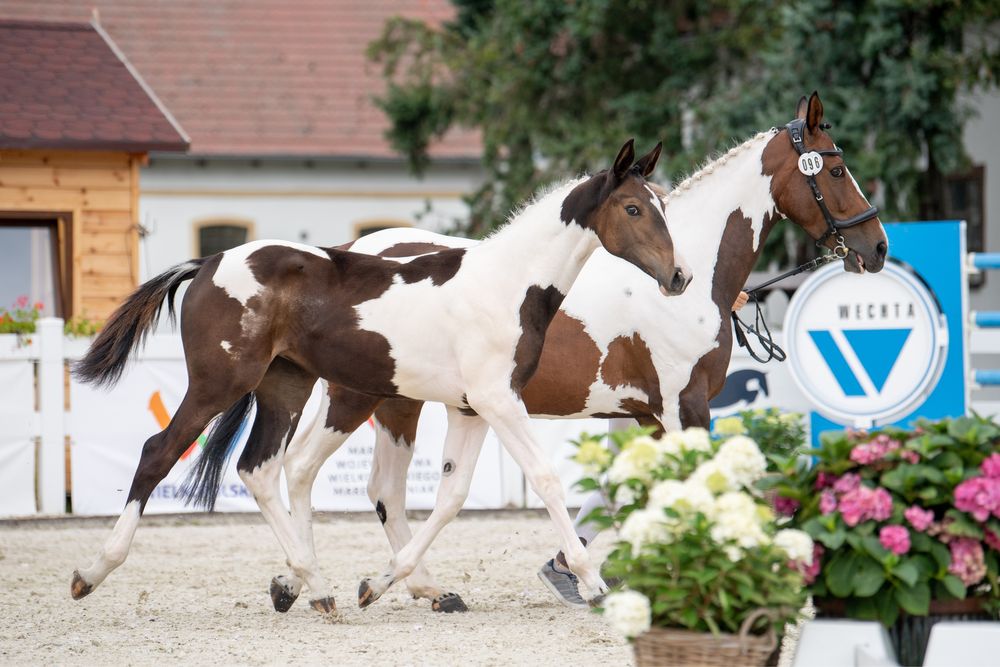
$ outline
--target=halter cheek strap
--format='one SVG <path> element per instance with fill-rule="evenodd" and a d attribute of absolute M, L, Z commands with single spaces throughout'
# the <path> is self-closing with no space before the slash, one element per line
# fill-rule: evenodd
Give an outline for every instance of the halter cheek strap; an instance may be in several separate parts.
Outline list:
<path fill-rule="evenodd" d="M 803 170 L 804 174 L 827 225 L 827 230 L 815 243 L 821 247 L 831 236 L 838 243 L 833 252 L 841 259 L 847 256 L 848 250 L 844 239 L 841 230 L 852 227 L 873 218 L 878 215 L 878 208 L 872 205 L 866 210 L 850 218 L 837 220 L 829 210 L 814 175 L 820 170 L 817 168 L 815 172 L 809 173 Z M 795 149 L 800 157 L 809 153 L 815 153 L 821 156 L 842 156 L 843 151 L 837 148 L 811 151 L 807 151 L 804 142 L 805 119 L 794 119 L 786 125 L 789 137 Z"/>

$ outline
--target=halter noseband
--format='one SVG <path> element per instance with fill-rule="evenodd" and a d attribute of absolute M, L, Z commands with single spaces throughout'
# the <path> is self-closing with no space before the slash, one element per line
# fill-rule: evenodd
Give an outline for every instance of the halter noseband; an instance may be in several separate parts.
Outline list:
<path fill-rule="evenodd" d="M 800 171 L 804 174 L 827 225 L 827 230 L 816 242 L 816 246 L 821 246 L 828 239 L 832 237 L 836 240 L 837 244 L 833 251 L 840 259 L 846 258 L 849 250 L 840 231 L 854 226 L 878 216 L 878 208 L 872 205 L 866 210 L 848 219 L 840 220 L 834 218 L 827 206 L 814 176 L 822 168 L 822 156 L 830 155 L 835 156 L 842 156 L 843 151 L 838 148 L 808 151 L 804 144 L 804 131 L 806 124 L 806 119 L 797 118 L 786 124 L 786 128 L 793 146 L 800 157 Z M 818 158 L 815 171 L 809 173 L 801 167 L 801 158 L 810 153 L 816 153 Z"/>

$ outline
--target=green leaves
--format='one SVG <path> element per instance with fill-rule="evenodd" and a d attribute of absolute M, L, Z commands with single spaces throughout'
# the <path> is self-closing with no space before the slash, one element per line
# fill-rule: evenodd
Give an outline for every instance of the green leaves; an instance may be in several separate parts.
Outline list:
<path fill-rule="evenodd" d="M 930 603 L 930 587 L 925 584 L 919 584 L 911 586 L 904 584 L 896 585 L 895 592 L 895 599 L 906 612 L 913 615 L 927 615 Z"/>

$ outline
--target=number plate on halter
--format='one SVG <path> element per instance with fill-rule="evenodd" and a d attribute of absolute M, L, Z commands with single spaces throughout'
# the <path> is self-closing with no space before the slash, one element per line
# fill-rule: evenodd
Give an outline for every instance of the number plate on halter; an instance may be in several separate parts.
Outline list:
<path fill-rule="evenodd" d="M 823 167 L 823 159 L 821 155 L 815 151 L 811 151 L 800 155 L 798 162 L 798 166 L 801 173 L 808 176 L 813 176 L 819 173 Z"/>

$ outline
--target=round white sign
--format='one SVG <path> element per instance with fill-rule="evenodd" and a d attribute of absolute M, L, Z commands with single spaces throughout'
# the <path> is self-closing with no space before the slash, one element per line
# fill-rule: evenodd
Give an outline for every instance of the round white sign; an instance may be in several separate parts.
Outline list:
<path fill-rule="evenodd" d="M 796 292 L 789 306 L 784 323 L 785 340 L 793 379 L 819 412 L 836 421 L 867 427 L 890 422 L 909 413 L 933 390 L 943 368 L 948 341 L 946 322 L 933 295 L 918 276 L 907 267 L 888 261 L 881 273 L 860 275 L 844 272 L 839 263 L 825 267 L 807 280 Z"/>

